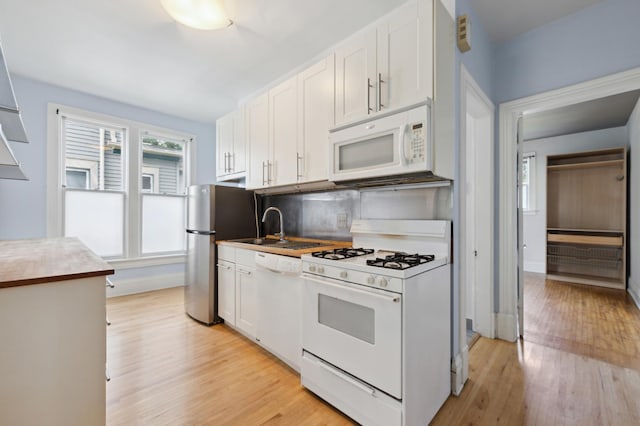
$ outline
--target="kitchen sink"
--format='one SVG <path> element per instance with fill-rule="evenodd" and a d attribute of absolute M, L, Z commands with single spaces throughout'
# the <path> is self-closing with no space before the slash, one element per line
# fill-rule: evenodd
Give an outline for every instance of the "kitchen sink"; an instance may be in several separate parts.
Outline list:
<path fill-rule="evenodd" d="M 322 246 L 327 244 L 325 243 L 297 241 L 271 239 L 263 238 L 256 239 L 252 238 L 248 238 L 244 239 L 231 240 L 234 242 L 240 243 L 257 245 L 264 246 L 270 246 L 285 249 L 297 250 L 302 249 L 312 248 Z"/>

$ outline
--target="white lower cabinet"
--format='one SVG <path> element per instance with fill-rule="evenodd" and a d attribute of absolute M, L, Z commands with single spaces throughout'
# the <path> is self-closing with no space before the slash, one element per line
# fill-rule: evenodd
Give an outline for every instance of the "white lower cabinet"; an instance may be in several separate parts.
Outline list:
<path fill-rule="evenodd" d="M 257 283 L 255 275 L 255 268 L 240 265 L 236 265 L 235 280 L 235 305 L 236 319 L 235 323 L 236 327 L 244 332 L 251 337 L 256 337 L 257 310 L 258 302 L 258 298 Z"/>
<path fill-rule="evenodd" d="M 257 251 L 238 249 L 223 245 L 224 250 L 219 249 L 219 253 L 225 252 L 226 258 L 236 261 L 218 260 L 218 311 L 225 323 L 248 337 L 256 340 L 259 344 L 296 370 L 300 371 L 302 342 L 301 332 L 302 277 L 296 272 L 275 272 L 265 268 L 256 266 L 255 258 Z M 295 262 L 300 260 L 281 256 L 274 256 Z"/>
<path fill-rule="evenodd" d="M 236 321 L 236 305 L 235 301 L 236 297 L 235 290 L 235 264 L 224 260 L 219 260 L 217 265 L 218 269 L 218 315 L 225 320 L 226 323 L 235 327 Z"/>

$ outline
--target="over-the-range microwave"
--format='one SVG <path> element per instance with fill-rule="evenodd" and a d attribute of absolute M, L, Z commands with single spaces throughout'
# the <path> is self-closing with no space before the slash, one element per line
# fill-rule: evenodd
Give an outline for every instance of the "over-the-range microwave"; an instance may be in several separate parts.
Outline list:
<path fill-rule="evenodd" d="M 432 170 L 431 117 L 431 106 L 428 102 L 423 104 L 395 112 L 331 130 L 329 134 L 330 147 L 329 180 L 340 182 L 401 175 L 420 172 L 428 172 Z"/>

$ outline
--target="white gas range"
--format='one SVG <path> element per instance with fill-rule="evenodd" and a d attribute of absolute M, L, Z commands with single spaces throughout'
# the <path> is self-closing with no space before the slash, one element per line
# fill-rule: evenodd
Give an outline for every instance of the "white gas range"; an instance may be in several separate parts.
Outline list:
<path fill-rule="evenodd" d="M 355 220 L 352 225 L 353 248 L 302 255 L 304 285 L 303 296 L 303 355 L 301 373 L 303 385 L 360 423 L 367 425 L 424 425 L 431 420 L 450 393 L 450 301 L 451 275 L 449 261 L 450 255 L 451 225 L 449 221 L 396 220 Z"/>

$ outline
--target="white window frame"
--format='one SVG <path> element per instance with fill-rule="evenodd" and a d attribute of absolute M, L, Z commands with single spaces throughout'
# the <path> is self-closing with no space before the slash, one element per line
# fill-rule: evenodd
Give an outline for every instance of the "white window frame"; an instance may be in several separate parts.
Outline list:
<path fill-rule="evenodd" d="M 98 185 L 98 163 L 94 161 L 78 159 L 66 159 L 66 163 L 64 167 L 66 172 L 67 168 L 78 170 L 85 170 L 89 173 L 89 178 L 88 182 L 89 188 L 85 189 L 96 188 Z M 65 180 L 64 184 L 66 184 L 66 176 Z"/>
<path fill-rule="evenodd" d="M 528 195 L 529 205 L 525 209 L 523 205 L 523 213 L 531 215 L 537 214 L 537 193 L 536 182 L 537 178 L 536 159 L 536 152 L 527 152 L 522 155 L 523 162 L 523 166 L 525 160 L 529 163 L 528 190 Z"/>
<path fill-rule="evenodd" d="M 140 181 L 141 189 L 140 188 L 141 193 L 155 193 L 155 194 L 159 193 L 159 168 L 153 167 L 142 166 L 142 172 L 140 176 L 141 177 Z M 142 178 L 145 175 L 149 175 L 152 179 L 152 187 L 149 191 L 144 189 L 142 183 Z"/>
<path fill-rule="evenodd" d="M 184 171 L 187 186 L 195 180 L 195 172 L 197 143 L 194 135 L 178 132 L 173 130 L 112 116 L 49 102 L 47 110 L 47 237 L 64 237 L 64 198 L 65 152 L 61 148 L 63 144 L 63 117 L 103 125 L 110 129 L 115 127 L 124 129 L 128 148 L 122 158 L 124 171 L 123 182 L 123 191 L 125 195 L 125 218 L 124 257 L 108 261 L 117 269 L 135 268 L 185 262 L 185 252 L 162 255 L 143 256 L 141 251 L 142 241 L 141 188 L 142 146 L 142 136 L 147 133 L 185 142 Z"/>

